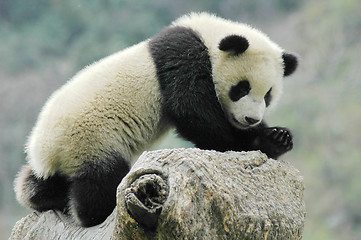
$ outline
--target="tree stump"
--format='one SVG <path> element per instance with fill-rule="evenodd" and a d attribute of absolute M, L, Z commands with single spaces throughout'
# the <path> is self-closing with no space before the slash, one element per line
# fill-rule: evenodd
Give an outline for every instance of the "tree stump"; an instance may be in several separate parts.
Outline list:
<path fill-rule="evenodd" d="M 118 187 L 117 194 L 117 206 L 104 223 L 90 228 L 83 228 L 78 226 L 68 217 L 56 211 L 50 211 L 43 213 L 34 213 L 17 222 L 9 239 L 149 239 L 301 239 L 305 218 L 305 205 L 303 199 L 304 186 L 299 171 L 286 162 L 269 159 L 262 152 L 228 152 L 224 153 L 194 149 L 173 149 L 144 152 Z"/>

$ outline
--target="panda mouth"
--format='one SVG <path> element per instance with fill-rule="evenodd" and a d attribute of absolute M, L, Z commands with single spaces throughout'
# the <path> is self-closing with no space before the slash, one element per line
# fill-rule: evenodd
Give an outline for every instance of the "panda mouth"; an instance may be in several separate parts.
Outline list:
<path fill-rule="evenodd" d="M 247 124 L 243 124 L 237 120 L 233 114 L 232 113 L 230 118 L 232 125 L 233 125 L 238 128 L 241 129 L 247 129 L 251 127 L 251 125 Z"/>

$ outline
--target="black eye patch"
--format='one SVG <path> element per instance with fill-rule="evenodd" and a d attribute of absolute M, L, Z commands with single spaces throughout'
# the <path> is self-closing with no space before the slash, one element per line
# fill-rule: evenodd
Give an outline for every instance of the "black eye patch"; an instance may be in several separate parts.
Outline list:
<path fill-rule="evenodd" d="M 229 92 L 229 96 L 232 101 L 235 102 L 237 101 L 248 94 L 250 92 L 251 88 L 249 82 L 246 80 L 242 80 L 236 85 L 232 86 Z"/>
<path fill-rule="evenodd" d="M 272 99 L 271 93 L 272 89 L 271 87 L 270 89 L 266 94 L 264 98 L 266 106 L 267 108 L 269 106 Z"/>

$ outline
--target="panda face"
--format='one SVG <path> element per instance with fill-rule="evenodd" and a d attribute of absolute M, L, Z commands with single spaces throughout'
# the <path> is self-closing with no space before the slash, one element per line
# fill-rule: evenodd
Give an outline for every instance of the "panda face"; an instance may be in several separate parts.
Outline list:
<path fill-rule="evenodd" d="M 281 50 L 276 49 L 272 51 L 240 50 L 244 52 L 227 51 L 223 54 L 220 54 L 218 59 L 214 64 L 213 78 L 218 98 L 228 119 L 231 124 L 240 129 L 246 129 L 258 125 L 263 119 L 266 110 L 277 102 L 281 94 L 283 85 L 284 67 Z M 245 46 L 243 49 L 247 49 Z"/>
<path fill-rule="evenodd" d="M 226 113 L 229 120 L 233 125 L 241 129 L 244 129 L 255 126 L 261 122 L 263 118 L 264 113 L 266 109 L 270 104 L 272 100 L 272 87 L 262 96 L 257 96 L 256 92 L 252 87 L 249 81 L 244 79 L 239 81 L 236 85 L 230 87 L 228 94 L 229 99 Z"/>
<path fill-rule="evenodd" d="M 276 71 L 266 77 L 267 74 L 257 74 L 257 76 L 247 75 L 248 74 L 234 80 L 222 80 L 221 83 L 227 82 L 225 89 L 217 92 L 225 113 L 231 124 L 238 128 L 243 129 L 253 127 L 261 122 L 265 113 L 269 106 L 273 105 L 277 100 L 282 88 L 282 74 L 277 77 Z M 264 66 L 258 66 L 265 69 L 269 69 L 266 65 Z"/>

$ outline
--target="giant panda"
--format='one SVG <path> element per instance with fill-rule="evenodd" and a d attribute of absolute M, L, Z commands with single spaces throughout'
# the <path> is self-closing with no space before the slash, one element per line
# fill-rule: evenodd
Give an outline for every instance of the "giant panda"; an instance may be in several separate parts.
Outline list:
<path fill-rule="evenodd" d="M 85 68 L 52 95 L 43 108 L 27 142 L 26 149 L 28 164 L 21 169 L 15 181 L 15 189 L 17 200 L 23 205 L 39 211 L 45 211 L 50 209 L 61 210 L 73 217 L 81 226 L 88 227 L 102 223 L 115 207 L 117 186 L 130 169 L 132 158 L 148 147 L 157 139 L 173 127 L 181 137 L 191 142 L 198 148 L 222 151 L 237 151 L 260 150 L 272 158 L 276 158 L 293 148 L 293 141 L 291 131 L 283 127 L 268 127 L 263 118 L 265 111 L 277 102 L 282 92 L 283 78 L 293 73 L 297 66 L 297 57 L 285 51 L 261 32 L 245 24 L 229 21 L 207 13 L 193 13 L 180 18 L 152 38 L 109 56 Z"/>

